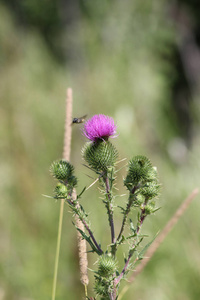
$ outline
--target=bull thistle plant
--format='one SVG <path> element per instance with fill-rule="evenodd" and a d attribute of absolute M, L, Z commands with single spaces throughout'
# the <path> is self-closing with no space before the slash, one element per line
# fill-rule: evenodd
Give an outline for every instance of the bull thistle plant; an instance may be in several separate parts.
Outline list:
<path fill-rule="evenodd" d="M 97 254 L 97 266 L 94 272 L 95 281 L 94 288 L 95 298 L 85 297 L 88 299 L 107 299 L 114 300 L 118 299 L 120 283 L 124 279 L 128 272 L 132 271 L 137 261 L 142 259 L 145 252 L 151 242 L 143 246 L 142 242 L 146 235 L 141 233 L 142 226 L 146 218 L 157 211 L 156 200 L 159 194 L 160 186 L 158 179 L 157 169 L 152 164 L 148 158 L 142 155 L 138 155 L 129 160 L 126 177 L 123 181 L 124 185 L 128 191 L 128 195 L 127 199 L 122 207 L 116 207 L 115 200 L 115 196 L 113 191 L 116 178 L 116 167 L 118 156 L 118 152 L 114 145 L 111 143 L 110 138 L 117 137 L 116 126 L 113 119 L 109 117 L 101 114 L 95 115 L 85 123 L 83 133 L 88 140 L 82 150 L 82 155 L 89 168 L 95 173 L 98 179 L 101 191 L 103 195 L 103 202 L 107 213 L 111 236 L 111 241 L 109 245 L 103 246 L 96 239 L 87 213 L 79 201 L 86 191 L 85 187 L 80 194 L 75 197 L 73 192 L 77 185 L 78 180 L 74 174 L 74 168 L 71 163 L 65 160 L 55 161 L 50 168 L 52 175 L 59 181 L 54 191 L 54 199 L 64 199 L 77 218 L 81 221 L 84 226 L 85 231 L 81 230 L 75 223 L 76 228 L 89 245 L 89 251 Z M 129 247 L 128 252 L 124 254 L 125 260 L 123 269 L 119 269 L 117 253 L 120 246 L 127 243 Z M 119 232 L 115 233 L 114 216 L 114 208 L 120 208 L 122 215 L 121 226 Z M 136 219 L 132 221 L 132 211 L 136 209 L 138 213 Z M 125 230 L 128 226 L 129 232 L 125 234 Z"/>

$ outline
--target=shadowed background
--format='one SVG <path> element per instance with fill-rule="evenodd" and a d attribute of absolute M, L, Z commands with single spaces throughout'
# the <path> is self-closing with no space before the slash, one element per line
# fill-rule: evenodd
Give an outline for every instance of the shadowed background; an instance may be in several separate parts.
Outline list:
<path fill-rule="evenodd" d="M 199 186 L 200 165 L 199 160 L 200 150 L 199 117 L 200 107 L 199 98 L 200 66 L 200 11 L 195 1 L 140 1 L 83 0 L 75 1 L 3 0 L 0 4 L 0 186 L 1 199 L 0 220 L 0 300 L 43 300 L 50 299 L 51 295 L 60 203 L 42 195 L 52 195 L 55 184 L 49 173 L 49 167 L 52 161 L 61 158 L 63 145 L 66 87 L 72 87 L 74 96 L 73 116 L 77 117 L 102 113 L 113 117 L 116 121 L 119 135 L 113 142 L 119 150 L 120 158 L 130 158 L 135 155 L 140 154 L 148 156 L 157 167 L 162 185 L 162 192 L 158 205 L 163 208 L 144 222 L 143 232 L 152 237 L 164 226 L 181 202 L 194 188 Z M 200 275 L 200 233 L 199 214 L 200 206 L 198 196 L 154 256 L 144 271 L 138 277 L 123 299 L 159 300 L 178 299 L 184 300 L 199 299 L 200 293 L 199 281 Z M 83 288 L 79 281 L 78 259 L 75 230 L 72 224 L 72 215 L 66 205 L 64 218 L 56 300 L 67 299 L 83 299 Z M 82 198 L 82 204 L 88 212 L 97 238 L 105 248 L 110 238 L 106 212 L 94 186 Z M 85 140 L 81 132 L 82 125 L 73 125 L 71 161 L 74 165 L 79 181 L 78 191 L 93 181 L 86 175 L 91 173 L 84 167 L 80 152 Z M 126 192 L 121 182 L 127 168 L 123 168 L 118 174 L 119 195 Z M 89 267 L 94 269 L 95 255 L 89 253 Z M 116 231 L 120 226 L 120 211 L 116 209 Z M 92 295 L 93 272 L 89 272 L 90 276 L 90 295 Z M 125 202 L 125 197 L 118 197 L 117 204 L 122 206 Z M 124 266 L 122 258 L 120 267 Z"/>

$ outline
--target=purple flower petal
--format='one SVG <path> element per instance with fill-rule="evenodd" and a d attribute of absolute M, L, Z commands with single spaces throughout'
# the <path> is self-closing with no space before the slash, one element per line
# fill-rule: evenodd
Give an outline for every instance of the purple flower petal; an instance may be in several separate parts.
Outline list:
<path fill-rule="evenodd" d="M 92 141 L 96 141 L 99 139 L 106 140 L 110 137 L 114 137 L 116 136 L 112 136 L 116 134 L 116 126 L 114 123 L 114 121 L 112 117 L 106 116 L 102 114 L 98 114 L 100 115 L 95 115 L 85 123 L 83 131 L 84 134 L 88 139 Z"/>

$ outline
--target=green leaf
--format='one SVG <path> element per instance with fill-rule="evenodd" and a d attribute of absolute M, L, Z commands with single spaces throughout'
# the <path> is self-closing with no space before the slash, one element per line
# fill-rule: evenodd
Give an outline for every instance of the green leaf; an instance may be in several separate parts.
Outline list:
<path fill-rule="evenodd" d="M 121 213 L 123 214 L 127 211 L 122 207 L 120 206 L 116 206 L 121 209 L 122 212 Z"/>
<path fill-rule="evenodd" d="M 135 244 L 134 248 L 130 249 L 129 251 L 129 255 L 131 255 L 132 257 L 133 253 L 137 250 L 137 248 L 142 241 L 143 239 L 143 237 L 141 237 L 139 241 Z"/>
<path fill-rule="evenodd" d="M 77 200 L 80 198 L 86 189 L 86 187 L 84 187 L 82 191 L 81 191 L 79 195 L 77 195 Z"/>
<path fill-rule="evenodd" d="M 102 254 L 100 253 L 99 253 L 98 249 L 97 249 L 91 240 L 90 236 L 87 236 L 87 234 L 79 228 L 73 223 L 76 228 L 81 234 L 83 239 L 85 239 L 90 245 L 94 253 L 95 252 L 98 254 Z"/>
<path fill-rule="evenodd" d="M 153 210 L 153 214 L 154 213 L 162 208 L 160 207 L 156 208 Z"/>
<path fill-rule="evenodd" d="M 130 218 L 130 230 L 135 234 L 136 231 L 133 224 L 132 220 Z"/>
<path fill-rule="evenodd" d="M 138 258 L 139 260 L 143 259 L 143 256 L 145 252 L 146 252 L 149 247 L 153 242 L 157 236 L 157 233 L 152 240 L 144 247 L 138 255 Z"/>
<path fill-rule="evenodd" d="M 88 215 L 85 211 L 82 205 L 79 204 L 80 210 L 80 216 L 84 216 L 86 219 L 88 216 Z"/>
<path fill-rule="evenodd" d="M 133 238 L 138 234 L 134 233 L 133 235 L 129 235 L 126 239 L 127 240 Z"/>

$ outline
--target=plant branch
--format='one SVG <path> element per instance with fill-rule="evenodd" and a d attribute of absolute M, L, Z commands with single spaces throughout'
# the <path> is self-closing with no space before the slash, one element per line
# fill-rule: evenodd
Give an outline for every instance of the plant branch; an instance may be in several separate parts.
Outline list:
<path fill-rule="evenodd" d="M 99 253 L 102 254 L 103 254 L 103 251 L 97 242 L 92 232 L 89 227 L 89 226 L 84 218 L 83 218 L 79 216 L 80 219 L 84 225 L 88 232 L 93 242 L 98 250 Z"/>
<path fill-rule="evenodd" d="M 119 234 L 117 238 L 117 241 L 119 241 L 121 237 L 124 230 L 125 225 L 127 220 L 128 215 L 130 211 L 132 203 L 133 203 L 133 201 L 132 197 L 129 197 L 129 200 L 127 204 L 126 211 L 125 211 L 121 227 Z M 137 188 L 137 186 L 134 186 L 130 193 L 133 195 L 135 192 Z"/>
<path fill-rule="evenodd" d="M 173 216 L 168 222 L 162 231 L 151 245 L 148 250 L 147 249 L 146 256 L 147 258 L 142 260 L 141 262 L 136 268 L 134 272 L 127 282 L 132 283 L 135 279 L 142 271 L 145 267 L 160 245 L 164 240 L 169 233 L 173 228 L 180 218 L 182 216 L 193 200 L 199 192 L 197 188 L 192 191 L 192 192 L 182 203 Z M 120 296 L 119 296 L 118 300 L 121 300 L 123 296 L 130 286 L 131 285 L 126 285 L 122 291 Z"/>
<path fill-rule="evenodd" d="M 133 255 L 135 249 L 137 245 L 136 242 L 134 242 L 129 252 L 129 254 L 127 260 L 121 273 L 116 279 L 115 282 L 116 285 L 119 284 L 120 281 L 124 275 L 129 265 L 131 259 Z M 140 231 L 143 223 L 146 217 L 145 212 L 145 206 L 147 202 L 147 200 L 144 205 L 144 207 L 141 211 L 139 223 L 136 230 L 136 234 L 135 238 L 137 238 Z"/>
<path fill-rule="evenodd" d="M 156 251 L 160 245 L 174 226 L 178 221 L 180 217 L 181 217 L 188 207 L 194 198 L 198 193 L 199 192 L 198 189 L 194 189 L 191 194 L 187 197 L 177 210 L 173 216 L 166 225 L 162 231 L 151 245 L 146 253 L 146 257 L 148 257 L 147 259 L 143 259 L 141 263 L 136 269 L 133 275 L 129 278 L 128 282 L 133 282 L 136 277 L 144 268 L 150 259 Z"/>
<path fill-rule="evenodd" d="M 80 211 L 80 206 L 77 200 L 76 201 L 75 203 L 74 200 L 70 194 L 70 199 L 67 199 L 67 203 L 68 202 L 70 206 L 74 207 L 75 209 L 74 211 L 77 216 L 81 222 L 82 222 L 89 234 L 92 240 L 98 251 L 96 251 L 100 253 L 98 254 L 103 254 L 103 251 L 97 242 L 91 230 L 90 229 L 88 224 L 84 217 L 80 214 L 77 212 Z"/>

